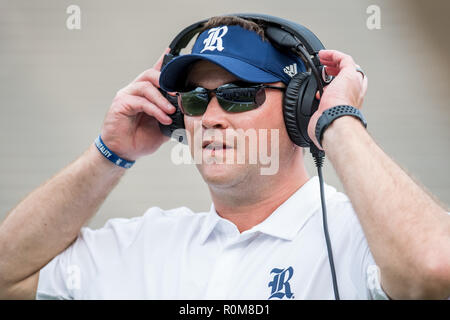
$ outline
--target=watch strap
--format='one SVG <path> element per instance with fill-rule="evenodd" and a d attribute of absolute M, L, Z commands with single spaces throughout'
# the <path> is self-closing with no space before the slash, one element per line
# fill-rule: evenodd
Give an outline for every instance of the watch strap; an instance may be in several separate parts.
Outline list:
<path fill-rule="evenodd" d="M 349 115 L 357 118 L 361 121 L 365 128 L 367 128 L 367 123 L 362 113 L 356 108 L 352 106 L 348 105 L 338 105 L 324 111 L 318 120 L 316 126 L 315 131 L 315 135 L 317 140 L 322 147 L 321 142 L 324 132 L 329 125 L 336 119 L 340 117 Z"/>

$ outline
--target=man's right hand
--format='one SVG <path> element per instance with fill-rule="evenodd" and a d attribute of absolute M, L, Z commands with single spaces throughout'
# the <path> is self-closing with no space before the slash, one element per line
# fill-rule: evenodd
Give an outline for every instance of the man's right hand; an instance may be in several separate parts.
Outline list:
<path fill-rule="evenodd" d="M 125 169 L 114 165 L 103 157 L 92 143 L 83 155 L 31 193 L 14 208 L 0 225 L 0 299 L 12 299 L 35 298 L 40 271 L 45 265 L 74 242 L 82 226 L 93 216 L 124 173 Z M 101 133 L 103 141 L 114 152 L 125 159 L 134 160 L 141 156 L 154 152 L 165 141 L 169 139 L 160 132 L 158 121 L 164 124 L 170 124 L 171 120 L 167 114 L 173 112 L 175 108 L 159 92 L 159 77 L 164 54 L 152 68 L 144 72 L 130 84 L 118 92 L 106 116 Z"/>
<path fill-rule="evenodd" d="M 130 161 L 133 161 L 144 155 L 152 154 L 165 142 L 169 140 L 169 137 L 163 135 L 159 128 L 158 121 L 166 125 L 170 124 L 173 120 L 166 114 L 171 114 L 175 112 L 175 107 L 158 91 L 159 83 L 160 71 L 164 56 L 170 50 L 168 47 L 152 68 L 145 71 L 127 86 L 118 91 L 105 118 L 101 132 L 102 139 L 108 148 L 121 157 Z"/>

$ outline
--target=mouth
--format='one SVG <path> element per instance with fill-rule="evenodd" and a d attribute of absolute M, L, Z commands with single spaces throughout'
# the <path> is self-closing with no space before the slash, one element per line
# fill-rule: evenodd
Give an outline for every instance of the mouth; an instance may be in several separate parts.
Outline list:
<path fill-rule="evenodd" d="M 211 150 L 215 151 L 216 150 L 230 149 L 232 148 L 225 143 L 221 141 L 213 141 L 207 140 L 202 142 L 202 149 L 205 150 Z"/>

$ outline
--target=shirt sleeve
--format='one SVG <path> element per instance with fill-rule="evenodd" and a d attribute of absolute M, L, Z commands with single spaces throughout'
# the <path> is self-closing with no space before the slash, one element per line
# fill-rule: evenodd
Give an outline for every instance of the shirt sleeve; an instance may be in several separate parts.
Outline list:
<path fill-rule="evenodd" d="M 372 300 L 389 300 L 388 296 L 384 291 L 381 286 L 380 271 L 377 265 L 376 264 L 372 264 L 367 267 L 366 274 L 366 281 L 368 293 L 368 298 Z"/>
<path fill-rule="evenodd" d="M 82 228 L 76 240 L 66 249 L 54 258 L 45 266 L 40 271 L 36 299 L 85 299 L 90 296 L 96 296 L 100 289 L 96 287 L 98 276 L 103 276 L 115 265 L 122 262 L 121 256 L 124 251 L 133 241 L 141 224 L 142 217 L 128 219 L 112 219 L 107 222 L 103 228 L 97 230 L 93 230 L 89 228 Z"/>
<path fill-rule="evenodd" d="M 361 259 L 361 260 L 356 262 L 355 266 L 359 266 L 359 270 L 353 274 L 359 279 L 355 280 L 360 283 L 361 288 L 364 284 L 364 288 L 365 294 L 367 299 L 374 300 L 389 300 L 388 296 L 381 286 L 381 279 L 380 270 L 375 261 L 373 257 L 364 234 L 363 233 L 361 228 L 359 224 L 359 228 L 357 228 L 357 236 L 359 240 L 361 252 L 356 252 L 356 258 Z"/>

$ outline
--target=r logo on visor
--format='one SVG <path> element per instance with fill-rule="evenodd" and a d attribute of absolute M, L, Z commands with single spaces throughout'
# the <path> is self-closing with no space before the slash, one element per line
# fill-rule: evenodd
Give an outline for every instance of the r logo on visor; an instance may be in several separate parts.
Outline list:
<path fill-rule="evenodd" d="M 203 49 L 199 52 L 202 53 L 206 50 L 214 51 L 215 50 L 221 51 L 224 49 L 223 44 L 222 37 L 226 34 L 228 30 L 228 26 L 223 26 L 221 27 L 211 28 L 208 32 L 209 36 L 203 42 L 205 45 Z"/>

